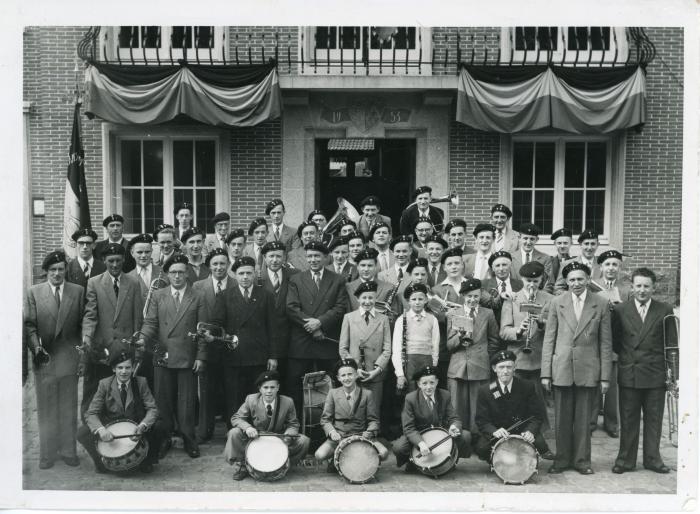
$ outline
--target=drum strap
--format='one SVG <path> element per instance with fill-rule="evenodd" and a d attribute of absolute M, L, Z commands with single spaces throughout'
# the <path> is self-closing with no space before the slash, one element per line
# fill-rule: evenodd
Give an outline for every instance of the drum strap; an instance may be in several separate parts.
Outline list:
<path fill-rule="evenodd" d="M 143 401 L 140 395 L 140 389 L 138 385 L 137 379 L 134 375 L 131 380 L 131 388 L 133 397 L 134 407 L 134 412 L 136 419 L 132 421 L 138 423 L 145 418 L 146 411 L 144 406 Z"/>
<path fill-rule="evenodd" d="M 359 407 L 363 394 L 363 388 L 358 386 L 359 393 L 356 398 L 353 407 L 352 411 L 353 419 Z"/>
<path fill-rule="evenodd" d="M 498 381 L 495 381 L 491 383 L 489 387 L 490 391 L 494 398 L 495 399 L 497 400 L 503 396 L 498 385 Z"/>

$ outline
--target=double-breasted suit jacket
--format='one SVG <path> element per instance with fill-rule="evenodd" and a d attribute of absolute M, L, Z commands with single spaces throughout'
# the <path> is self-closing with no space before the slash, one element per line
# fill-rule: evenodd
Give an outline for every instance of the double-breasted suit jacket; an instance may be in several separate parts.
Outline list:
<path fill-rule="evenodd" d="M 458 331 L 452 327 L 451 318 L 447 317 L 447 349 L 451 354 L 447 374 L 448 378 L 455 378 L 463 380 L 488 380 L 490 376 L 489 349 L 493 348 L 498 346 L 498 326 L 492 311 L 484 307 L 479 307 L 474 320 L 472 338 L 473 342 L 466 348 L 461 342 Z"/>
<path fill-rule="evenodd" d="M 539 262 L 544 265 L 544 273 L 542 281 L 542 288 L 548 280 L 551 274 L 551 261 L 550 256 L 536 249 L 532 250 L 531 260 Z M 517 279 L 521 279 L 519 272 L 524 263 L 521 249 L 517 249 L 510 255 L 512 256 L 510 276 Z"/>
<path fill-rule="evenodd" d="M 286 358 L 288 354 L 290 335 L 290 322 L 287 315 L 287 311 L 286 302 L 290 278 L 299 273 L 299 270 L 285 267 L 280 270 L 282 274 L 282 279 L 279 284 L 279 288 L 276 292 L 267 272 L 262 275 L 263 281 L 263 287 L 272 295 L 275 313 L 274 317 L 278 327 L 278 335 L 277 358 Z"/>
<path fill-rule="evenodd" d="M 543 342 L 541 373 L 541 378 L 551 378 L 554 386 L 568 386 L 597 387 L 600 381 L 610 381 L 612 368 L 612 349 L 610 311 L 607 301 L 587 291 L 580 319 L 577 323 L 574 308 L 572 294 L 567 292 L 551 300 Z"/>
<path fill-rule="evenodd" d="M 515 368 L 521 370 L 540 370 L 542 359 L 542 347 L 545 330 L 536 325 L 530 327 L 530 348 L 532 352 L 528 354 L 523 352 L 527 337 L 527 331 L 518 338 L 517 333 L 521 323 L 529 315 L 525 312 L 521 312 L 521 304 L 530 303 L 530 299 L 526 289 L 522 289 L 515 294 L 514 299 L 505 301 L 501 310 L 500 331 L 500 338 L 507 343 L 507 349 L 514 352 L 516 356 Z M 542 306 L 540 318 L 545 324 L 548 317 L 552 295 L 541 290 L 537 290 L 534 303 Z"/>
<path fill-rule="evenodd" d="M 277 237 L 275 230 L 276 226 L 271 223 L 268 225 L 269 229 L 266 241 L 270 242 L 275 241 L 280 241 L 285 245 L 287 253 L 292 251 L 292 250 L 301 246 L 301 242 L 296 231 L 291 227 L 285 224 L 282 225 L 279 237 Z"/>
<path fill-rule="evenodd" d="M 553 292 L 555 295 L 559 295 L 568 290 L 568 286 L 562 274 L 563 268 L 568 264 L 575 261 L 582 262 L 581 256 L 578 256 L 563 262 L 560 267 L 554 287 Z M 593 265 L 591 268 L 590 279 L 597 281 L 602 277 L 602 268 L 597 262 L 597 257 L 594 257 L 593 261 Z"/>
<path fill-rule="evenodd" d="M 158 419 L 158 411 L 155 400 L 148 386 L 146 379 L 142 377 L 132 377 L 132 381 L 136 380 L 142 405 L 145 411 L 142 416 L 137 410 L 132 383 L 127 389 L 126 404 L 122 404 L 119 387 L 119 381 L 113 376 L 102 379 L 99 383 L 97 390 L 86 412 L 86 423 L 92 432 L 113 421 L 124 419 L 128 419 L 138 424 L 143 424 L 150 429 Z"/>
<path fill-rule="evenodd" d="M 124 261 L 122 269 L 123 273 L 127 273 L 133 269 L 136 265 L 135 260 L 131 254 L 128 247 L 129 242 L 126 238 L 122 238 L 121 243 L 125 250 Z M 94 257 L 99 260 L 103 260 L 103 253 L 107 247 L 112 242 L 107 239 L 96 242 L 93 252 Z"/>
<path fill-rule="evenodd" d="M 253 427 L 259 431 L 273 432 L 279 434 L 295 435 L 299 434 L 299 430 L 300 424 L 298 420 L 292 399 L 286 396 L 282 395 L 277 396 L 272 416 L 271 418 L 267 416 L 265 404 L 260 393 L 255 393 L 247 396 L 236 413 L 234 413 L 231 419 L 231 423 L 234 428 L 238 428 L 244 431 L 248 428 Z"/>
<path fill-rule="evenodd" d="M 379 431 L 379 418 L 373 394 L 370 390 L 357 386 L 354 395 L 354 401 L 350 404 L 342 387 L 334 388 L 328 392 L 320 421 L 322 428 L 328 437 L 335 429 L 343 437 L 368 431 L 376 435 Z"/>
<path fill-rule="evenodd" d="M 356 266 L 350 262 L 346 262 L 341 269 L 339 274 L 345 278 L 346 282 L 350 282 L 358 278 L 358 272 Z M 335 266 L 332 262 L 325 267 L 328 271 L 336 272 Z"/>
<path fill-rule="evenodd" d="M 342 318 L 347 310 L 347 297 L 346 282 L 343 277 L 324 269 L 318 289 L 310 271 L 305 271 L 290 277 L 287 299 L 287 314 L 291 324 L 290 337 L 289 357 L 297 359 L 338 359 L 338 344 L 327 340 L 317 340 L 303 328 L 305 323 L 304 319 L 313 318 L 318 319 L 321 324 L 321 331 L 325 337 L 338 340 Z"/>
<path fill-rule="evenodd" d="M 362 214 L 358 222 L 357 227 L 359 232 L 363 234 L 367 238 L 369 238 L 369 234 L 374 225 L 380 222 L 386 223 L 391 228 L 391 218 L 387 216 L 381 214 L 377 214 L 374 219 L 373 223 L 370 223 L 366 215 Z"/>
<path fill-rule="evenodd" d="M 435 405 L 432 409 L 428 404 L 422 392 L 418 390 L 411 392 L 406 395 L 401 417 L 404 435 L 412 445 L 417 446 L 422 440 L 420 431 L 431 426 L 440 427 L 447 429 L 452 425 L 462 430 L 462 423 L 452 405 L 449 392 L 443 389 L 436 389 L 434 394 Z"/>
<path fill-rule="evenodd" d="M 388 317 L 379 313 L 369 317 L 369 323 L 365 322 L 363 310 L 358 309 L 344 315 L 341 330 L 339 342 L 339 352 L 342 359 L 352 358 L 366 371 L 371 372 L 374 368 L 375 364 L 382 369 L 382 373 L 373 379 L 373 382 L 379 382 L 383 380 L 391 355 L 391 340 L 390 323 Z"/>
<path fill-rule="evenodd" d="M 90 270 L 89 277 L 86 277 L 84 272 L 77 258 L 70 261 L 67 266 L 65 278 L 66 281 L 79 285 L 86 289 L 88 279 L 100 275 L 107 270 L 103 261 L 93 257 L 93 264 Z"/>

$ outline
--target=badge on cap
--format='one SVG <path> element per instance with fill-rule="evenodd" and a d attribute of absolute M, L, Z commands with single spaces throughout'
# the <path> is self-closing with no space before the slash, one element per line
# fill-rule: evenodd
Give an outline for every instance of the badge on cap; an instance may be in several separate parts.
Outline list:
<path fill-rule="evenodd" d="M 616 250 L 607 250 L 599 255 L 597 259 L 598 264 L 603 264 L 604 261 L 611 258 L 617 259 L 621 261 L 623 260 L 623 254 Z"/>
<path fill-rule="evenodd" d="M 103 219 L 103 223 L 102 223 L 105 228 L 110 224 L 108 223 L 118 222 L 123 224 L 124 223 L 124 219 L 121 215 L 117 214 L 112 214 Z"/>
<path fill-rule="evenodd" d="M 427 285 L 420 283 L 416 283 L 414 284 L 410 284 L 404 291 L 404 299 L 409 300 L 412 294 L 419 292 L 424 294 L 427 296 L 428 292 Z"/>
<path fill-rule="evenodd" d="M 460 257 L 460 259 L 463 255 L 463 250 L 460 248 L 455 248 L 450 248 L 444 251 L 441 256 L 441 263 L 444 264 L 447 259 L 451 257 Z"/>
<path fill-rule="evenodd" d="M 259 387 L 266 382 L 274 380 L 275 381 L 280 382 L 280 377 L 279 373 L 275 370 L 269 371 L 264 371 L 256 378 L 255 383 L 256 387 Z"/>
<path fill-rule="evenodd" d="M 430 366 L 425 366 L 414 373 L 413 377 L 412 377 L 414 381 L 418 381 L 421 378 L 425 376 L 433 376 L 437 379 L 438 373 L 437 368 Z"/>
<path fill-rule="evenodd" d="M 276 207 L 280 205 L 284 208 L 284 204 L 282 200 L 278 198 L 272 200 L 268 202 L 266 206 L 265 213 L 266 215 L 270 215 L 270 212 Z"/>
<path fill-rule="evenodd" d="M 521 277 L 528 278 L 536 278 L 542 276 L 544 273 L 545 267 L 541 262 L 537 261 L 530 261 L 530 262 L 523 264 L 518 271 Z"/>
<path fill-rule="evenodd" d="M 376 262 L 378 255 L 377 249 L 372 248 L 366 248 L 358 253 L 354 261 L 359 264 L 362 260 L 371 260 Z"/>
<path fill-rule="evenodd" d="M 125 255 L 125 248 L 121 244 L 115 243 L 109 243 L 102 252 L 102 257 L 105 257 L 113 255 Z"/>
<path fill-rule="evenodd" d="M 512 212 L 506 205 L 499 203 L 494 205 L 491 209 L 491 215 L 495 212 L 500 212 L 504 213 L 507 217 L 507 218 L 511 218 L 512 216 Z"/>
<path fill-rule="evenodd" d="M 501 362 L 507 361 L 511 361 L 516 362 L 516 356 L 513 351 L 507 350 L 502 350 L 493 355 L 491 359 L 491 365 L 495 365 Z"/>
<path fill-rule="evenodd" d="M 190 238 L 197 235 L 202 235 L 200 236 L 204 237 L 204 232 L 200 229 L 197 227 L 191 227 L 184 232 L 181 237 L 181 242 L 184 243 Z"/>
<path fill-rule="evenodd" d="M 230 221 L 230 216 L 228 213 L 224 212 L 219 212 L 221 213 L 218 213 L 213 217 L 211 221 L 213 225 L 215 225 L 220 222 Z"/>
<path fill-rule="evenodd" d="M 312 250 L 313 251 L 317 251 L 323 253 L 327 255 L 329 252 L 328 248 L 323 243 L 316 241 L 312 241 L 303 246 L 306 251 Z"/>
<path fill-rule="evenodd" d="M 495 234 L 496 229 L 494 225 L 487 223 L 479 223 L 481 224 L 477 224 L 473 231 L 473 234 L 476 238 L 480 232 L 490 232 L 493 234 Z"/>
<path fill-rule="evenodd" d="M 66 257 L 65 253 L 61 250 L 57 250 L 51 252 L 47 254 L 42 262 L 42 268 L 44 271 L 48 271 L 48 268 L 53 265 L 61 262 L 66 263 Z"/>
<path fill-rule="evenodd" d="M 445 233 L 448 234 L 453 228 L 458 227 L 462 227 L 466 232 L 467 226 L 466 222 L 462 219 L 458 218 L 457 218 L 450 220 L 445 226 Z"/>
<path fill-rule="evenodd" d="M 353 296 L 359 297 L 362 293 L 369 292 L 377 292 L 378 286 L 376 282 L 373 281 L 361 282 L 356 289 Z"/>
<path fill-rule="evenodd" d="M 589 277 L 591 272 L 590 268 L 586 265 L 578 261 L 572 261 L 562 269 L 562 275 L 565 280 L 570 272 L 580 270 L 585 272 Z"/>
<path fill-rule="evenodd" d="M 526 224 L 521 225 L 519 232 L 526 235 L 533 236 L 539 236 L 541 232 L 541 228 L 536 225 L 530 223 L 526 223 Z"/>
<path fill-rule="evenodd" d="M 183 254 L 178 253 L 166 261 L 163 267 L 164 272 L 168 273 L 172 265 L 177 264 L 185 264 L 185 265 L 189 264 L 189 259 Z"/>
<path fill-rule="evenodd" d="M 573 235 L 572 231 L 566 228 L 562 228 L 552 233 L 551 238 L 554 241 L 560 237 L 567 237 L 572 238 Z"/>
<path fill-rule="evenodd" d="M 400 235 L 392 240 L 390 243 L 389 248 L 393 251 L 395 246 L 398 244 L 402 243 L 406 243 L 411 244 L 413 241 L 413 237 L 409 235 Z"/>
<path fill-rule="evenodd" d="M 578 242 L 580 244 L 585 240 L 593 239 L 598 240 L 598 233 L 590 229 L 586 229 L 579 235 Z"/>
<path fill-rule="evenodd" d="M 507 258 L 512 261 L 512 257 L 510 253 L 506 251 L 502 250 L 500 250 L 495 252 L 489 257 L 488 262 L 489 267 L 492 267 L 494 261 L 499 258 Z"/>
<path fill-rule="evenodd" d="M 90 228 L 83 228 L 78 230 L 72 234 L 71 239 L 77 242 L 80 237 L 90 237 L 94 243 L 97 239 L 97 233 Z"/>
<path fill-rule="evenodd" d="M 229 233 L 225 240 L 225 242 L 227 245 L 231 243 L 234 239 L 241 238 L 243 238 L 245 243 L 246 235 L 243 229 L 235 229 L 230 232 Z"/>
<path fill-rule="evenodd" d="M 277 251 L 279 250 L 286 251 L 286 247 L 282 242 L 278 241 L 269 241 L 263 246 L 261 250 L 263 255 L 264 255 L 271 251 Z"/>
<path fill-rule="evenodd" d="M 205 260 L 205 264 L 208 268 L 209 266 L 211 261 L 214 257 L 219 256 L 224 256 L 228 260 L 229 256 L 227 251 L 221 248 L 215 248 L 209 252 Z"/>
<path fill-rule="evenodd" d="M 474 278 L 469 278 L 461 283 L 460 291 L 460 295 L 464 295 L 470 292 L 475 290 L 479 290 L 482 288 L 482 284 L 481 280 Z"/>
<path fill-rule="evenodd" d="M 318 226 L 314 222 L 310 221 L 303 221 L 299 226 L 297 230 L 297 234 L 300 239 L 301 237 L 302 231 L 306 228 L 312 226 L 317 230 L 318 230 Z"/>
<path fill-rule="evenodd" d="M 432 188 L 429 186 L 421 186 L 417 188 L 416 188 L 414 192 L 414 198 L 422 194 L 427 193 L 432 193 Z"/>

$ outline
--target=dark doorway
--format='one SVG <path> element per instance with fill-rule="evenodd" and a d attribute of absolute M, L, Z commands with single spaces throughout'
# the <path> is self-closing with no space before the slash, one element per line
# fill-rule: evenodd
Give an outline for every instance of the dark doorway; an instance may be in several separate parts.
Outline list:
<path fill-rule="evenodd" d="M 360 212 L 360 202 L 365 197 L 372 194 L 380 198 L 381 204 L 381 213 L 392 218 L 392 232 L 397 235 L 400 215 L 410 202 L 411 193 L 415 187 L 415 139 L 316 139 L 317 204 L 329 219 L 338 210 L 337 197 L 343 197 L 348 201 Z"/>

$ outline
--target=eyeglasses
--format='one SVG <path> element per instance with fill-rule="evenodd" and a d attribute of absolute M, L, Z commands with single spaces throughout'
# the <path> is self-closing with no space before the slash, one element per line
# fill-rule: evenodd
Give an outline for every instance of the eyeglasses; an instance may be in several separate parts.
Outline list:
<path fill-rule="evenodd" d="M 168 271 L 168 274 L 171 275 L 184 275 L 188 273 L 185 271 Z"/>
<path fill-rule="evenodd" d="M 89 246 L 93 244 L 93 242 L 91 241 L 77 241 L 76 245 L 77 244 L 79 246 Z"/>

